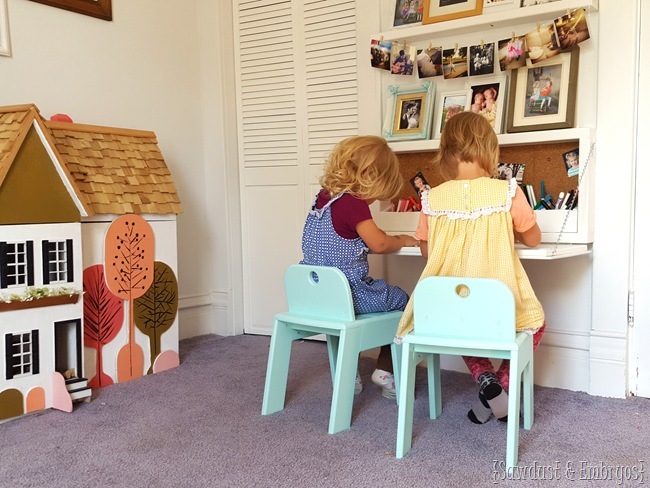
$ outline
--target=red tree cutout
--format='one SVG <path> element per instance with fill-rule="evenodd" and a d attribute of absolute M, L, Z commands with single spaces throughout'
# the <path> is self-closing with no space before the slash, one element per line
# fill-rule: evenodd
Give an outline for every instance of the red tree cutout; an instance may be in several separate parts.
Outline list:
<path fill-rule="evenodd" d="M 126 215 L 118 218 L 109 226 L 105 241 L 105 268 L 107 285 L 113 294 L 128 301 L 129 305 L 128 342 L 118 353 L 117 364 L 117 372 L 118 382 L 127 381 L 131 379 L 141 377 L 144 369 L 144 355 L 141 347 L 135 342 L 134 309 L 134 300 L 144 294 L 151 284 L 154 277 L 153 269 L 154 263 L 154 237 L 152 228 L 143 218 L 136 215 Z"/>
<path fill-rule="evenodd" d="M 113 384 L 112 378 L 103 372 L 103 360 L 102 347 L 113 340 L 119 331 L 124 319 L 124 300 L 112 294 L 106 284 L 103 265 L 98 264 L 86 268 L 83 273 L 84 303 L 84 344 L 97 350 L 96 359 L 96 374 L 89 382 L 90 388 L 98 388 Z"/>

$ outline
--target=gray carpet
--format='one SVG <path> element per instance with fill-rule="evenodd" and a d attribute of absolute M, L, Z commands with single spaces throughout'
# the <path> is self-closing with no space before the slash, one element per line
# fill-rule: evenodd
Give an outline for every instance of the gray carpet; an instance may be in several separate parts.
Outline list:
<path fill-rule="evenodd" d="M 305 341 L 294 344 L 285 411 L 267 417 L 260 416 L 269 337 L 247 335 L 232 337 L 204 336 L 180 342 L 181 366 L 173 370 L 95 391 L 91 403 L 76 403 L 72 414 L 51 410 L 0 423 L 0 487 L 250 487 L 487 487 L 506 484 L 513 486 L 576 486 L 591 483 L 586 477 L 601 478 L 597 486 L 635 486 L 648 483 L 650 401 L 642 398 L 606 399 L 560 389 L 536 387 L 536 423 L 531 431 L 521 431 L 519 471 L 508 479 L 497 463 L 505 458 L 506 425 L 493 419 L 484 425 L 474 425 L 465 417 L 477 390 L 468 374 L 443 371 L 443 415 L 436 421 L 429 420 L 425 370 L 418 367 L 413 448 L 403 460 L 394 458 L 397 404 L 381 397 L 370 381 L 374 360 L 363 356 L 359 365 L 366 388 L 355 400 L 352 429 L 332 436 L 327 434 L 331 389 L 325 343 Z"/>

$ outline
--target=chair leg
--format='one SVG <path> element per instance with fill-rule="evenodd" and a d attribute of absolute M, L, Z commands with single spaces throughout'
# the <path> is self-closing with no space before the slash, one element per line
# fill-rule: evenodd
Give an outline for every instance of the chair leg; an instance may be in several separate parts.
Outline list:
<path fill-rule="evenodd" d="M 433 353 L 426 354 L 428 374 L 429 403 L 430 419 L 436 419 L 442 413 L 441 388 L 440 355 Z"/>
<path fill-rule="evenodd" d="M 534 422 L 534 367 L 532 358 L 531 358 L 524 369 L 523 374 L 523 388 L 522 393 L 523 397 L 524 429 L 531 430 Z"/>
<path fill-rule="evenodd" d="M 394 378 L 396 394 L 396 400 L 399 405 L 400 378 L 401 361 L 402 353 L 402 344 L 391 343 L 391 351 L 393 367 Z"/>
<path fill-rule="evenodd" d="M 401 347 L 401 352 L 402 358 L 400 370 L 400 386 L 398 406 L 398 421 L 396 451 L 396 457 L 401 458 L 411 449 L 412 439 L 415 377 L 417 361 L 411 344 L 403 343 Z"/>
<path fill-rule="evenodd" d="M 270 345 L 262 408 L 262 415 L 268 415 L 280 411 L 284 408 L 292 341 L 303 336 L 299 333 L 291 329 L 284 323 L 275 321 L 272 333 Z"/>
<path fill-rule="evenodd" d="M 508 410 L 507 433 L 506 458 L 506 469 L 511 468 L 516 466 L 518 462 L 519 434 L 520 418 L 521 377 L 519 371 L 518 354 L 514 351 L 510 359 L 510 382 L 509 387 Z"/>
<path fill-rule="evenodd" d="M 336 364 L 338 355 L 339 343 L 339 336 L 331 335 L 327 334 L 326 337 L 328 352 L 328 356 L 329 362 L 332 381 L 332 384 L 334 384 L 336 372 Z"/>
<path fill-rule="evenodd" d="M 336 370 L 333 387 L 333 391 L 328 434 L 334 434 L 350 428 L 357 368 L 358 366 L 360 333 L 358 329 L 349 329 L 342 332 L 339 343 L 338 353 L 336 363 Z"/>

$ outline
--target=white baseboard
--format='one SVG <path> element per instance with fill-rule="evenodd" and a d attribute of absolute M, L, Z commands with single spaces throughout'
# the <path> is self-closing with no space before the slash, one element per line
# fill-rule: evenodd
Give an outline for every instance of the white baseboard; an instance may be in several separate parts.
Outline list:
<path fill-rule="evenodd" d="M 179 339 L 184 339 L 207 334 L 213 334 L 225 336 L 231 335 L 235 335 L 235 333 L 232 321 L 229 317 L 229 293 L 215 291 L 214 292 L 205 294 L 182 297 L 179 300 Z"/>

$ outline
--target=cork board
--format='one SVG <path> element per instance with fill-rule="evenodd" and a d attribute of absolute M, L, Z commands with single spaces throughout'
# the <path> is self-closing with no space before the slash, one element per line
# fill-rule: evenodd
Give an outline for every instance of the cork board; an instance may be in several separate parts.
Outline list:
<path fill-rule="evenodd" d="M 525 164 L 522 184 L 532 184 L 537 196 L 540 197 L 540 181 L 544 182 L 546 192 L 552 195 L 556 201 L 560 192 L 567 192 L 577 187 L 578 176 L 569 177 L 564 162 L 563 154 L 573 150 L 579 147 L 579 140 L 564 142 L 500 147 L 500 163 Z M 417 193 L 409 181 L 419 172 L 422 173 L 430 186 L 435 187 L 443 181 L 433 163 L 435 151 L 430 152 L 402 153 L 397 154 L 400 164 L 400 169 L 405 182 L 400 198 L 417 197 Z"/>

